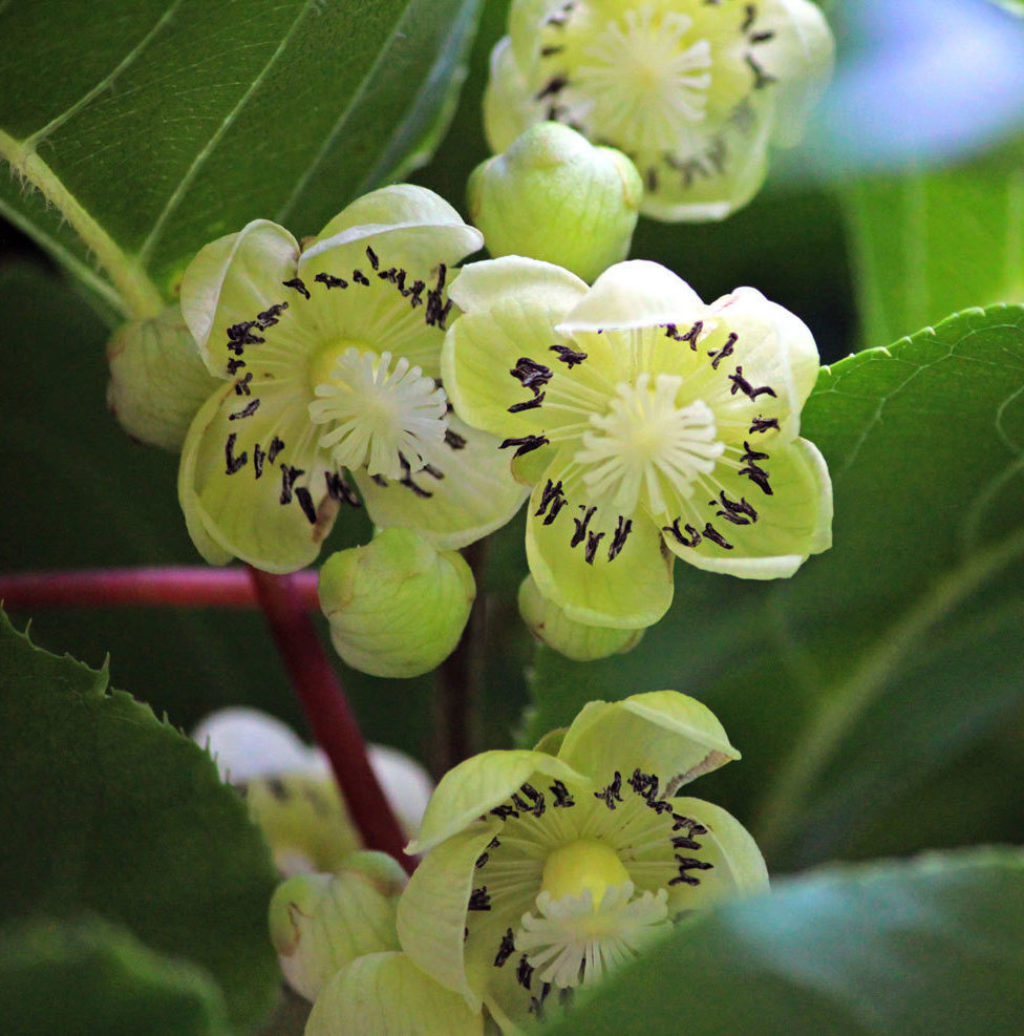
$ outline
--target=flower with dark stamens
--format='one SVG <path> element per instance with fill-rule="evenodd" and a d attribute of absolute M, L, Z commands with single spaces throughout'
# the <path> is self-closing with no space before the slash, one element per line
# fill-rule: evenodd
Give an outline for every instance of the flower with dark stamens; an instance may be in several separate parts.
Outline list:
<path fill-rule="evenodd" d="M 398 904 L 398 932 L 404 950 L 422 969 L 475 1006 L 483 1002 L 504 1031 L 561 1010 L 576 988 L 593 984 L 670 930 L 674 923 L 724 897 L 757 893 L 768 887 L 763 857 L 745 829 L 723 809 L 697 799 L 677 797 L 679 787 L 739 756 L 715 717 L 699 702 L 671 690 L 635 695 L 617 703 L 589 702 L 567 730 L 548 736 L 535 751 L 488 751 L 457 766 L 442 779 L 429 804 L 419 839 L 409 850 L 425 854 Z"/>
<path fill-rule="evenodd" d="M 352 203 L 302 249 L 287 229 L 261 219 L 203 248 L 183 275 L 181 310 L 209 372 L 226 380 L 195 415 L 184 446 L 179 474 L 179 497 L 195 547 L 213 564 L 237 557 L 267 571 L 290 572 L 314 561 L 341 505 L 365 503 L 375 525 L 415 528 L 441 549 L 460 548 L 505 523 L 518 506 L 522 495 L 496 460 L 489 438 L 460 424 L 437 381 L 444 330 L 452 315 L 448 291 L 459 262 L 482 245 L 482 239 L 445 201 L 424 188 L 401 185 L 376 191 Z"/>
<path fill-rule="evenodd" d="M 508 34 L 495 48 L 484 106 L 486 132 L 493 151 L 502 153 L 529 125 L 546 120 L 563 122 L 596 142 L 623 150 L 634 162 L 646 185 L 642 212 L 669 221 L 719 219 L 747 203 L 764 181 L 769 144 L 790 145 L 798 139 L 805 117 L 830 76 L 834 46 L 830 30 L 817 5 L 805 0 L 566 0 L 512 0 Z"/>
<path fill-rule="evenodd" d="M 816 380 L 819 364 L 813 337 L 800 319 L 746 287 L 707 305 L 671 271 L 645 260 L 611 266 L 590 288 L 572 274 L 552 265 L 513 256 L 469 266 L 452 291 L 463 312 L 448 331 L 443 356 L 444 381 L 455 406 L 467 422 L 494 435 L 510 455 L 518 478 L 535 485 L 527 516 L 527 557 L 536 588 L 576 623 L 622 629 L 648 627 L 671 605 L 673 555 L 705 570 L 758 579 L 786 577 L 831 543 L 831 482 L 819 451 L 798 436 L 800 412 Z"/>

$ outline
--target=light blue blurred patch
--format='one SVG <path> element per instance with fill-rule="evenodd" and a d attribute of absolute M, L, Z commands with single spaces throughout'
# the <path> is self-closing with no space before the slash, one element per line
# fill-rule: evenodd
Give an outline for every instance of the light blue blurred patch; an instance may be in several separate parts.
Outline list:
<path fill-rule="evenodd" d="M 988 0 L 854 0 L 834 7 L 839 57 L 835 79 L 818 109 L 801 146 L 791 156 L 783 175 L 800 169 L 830 175 L 936 164 L 960 158 L 1024 129 L 1024 19 L 1010 11 L 1020 6 Z"/>

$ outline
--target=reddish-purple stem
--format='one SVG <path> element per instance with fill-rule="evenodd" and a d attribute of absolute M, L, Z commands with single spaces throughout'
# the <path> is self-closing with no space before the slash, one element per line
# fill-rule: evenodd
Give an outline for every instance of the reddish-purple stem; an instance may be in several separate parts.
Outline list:
<path fill-rule="evenodd" d="M 406 839 L 378 783 L 368 758 L 363 738 L 339 680 L 324 649 L 306 607 L 295 576 L 278 576 L 250 569 L 253 586 L 289 675 L 298 695 L 317 742 L 327 754 L 353 820 L 360 831 L 366 847 L 389 853 L 411 874 L 416 861 L 402 852 Z"/>
<path fill-rule="evenodd" d="M 258 604 L 255 588 L 247 570 L 239 568 L 215 569 L 202 566 L 181 566 L 39 572 L 0 575 L 0 601 L 9 609 L 118 606 L 145 606 L 255 608 Z M 293 578 L 305 609 L 318 610 L 316 572 L 298 572 Z"/>

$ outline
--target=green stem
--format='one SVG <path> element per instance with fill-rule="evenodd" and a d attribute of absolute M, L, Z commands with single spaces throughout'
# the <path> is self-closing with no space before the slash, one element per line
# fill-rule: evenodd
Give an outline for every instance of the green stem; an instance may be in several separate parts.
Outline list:
<path fill-rule="evenodd" d="M 805 727 L 763 801 L 751 826 L 761 849 L 769 856 L 781 849 L 793 833 L 810 795 L 837 749 L 868 708 L 892 687 L 891 676 L 901 662 L 919 646 L 927 633 L 992 576 L 1024 552 L 1024 529 L 979 553 L 940 580 L 893 628 L 889 629 L 846 680 L 831 688 L 817 713 Z"/>
<path fill-rule="evenodd" d="M 162 295 L 148 275 L 135 259 L 129 257 L 67 188 L 58 176 L 33 149 L 0 131 L 0 156 L 8 161 L 15 173 L 36 187 L 50 204 L 54 206 L 75 230 L 109 276 L 120 296 L 121 308 L 126 316 L 137 319 L 146 319 L 157 315 L 166 306 Z"/>

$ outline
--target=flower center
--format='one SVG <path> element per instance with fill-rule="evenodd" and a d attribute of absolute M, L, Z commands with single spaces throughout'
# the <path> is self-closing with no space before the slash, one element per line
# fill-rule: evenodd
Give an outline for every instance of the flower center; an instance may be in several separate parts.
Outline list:
<path fill-rule="evenodd" d="M 542 876 L 542 890 L 557 899 L 567 895 L 578 895 L 589 889 L 595 903 L 599 906 L 608 887 L 628 880 L 629 875 L 616 852 L 605 843 L 588 839 L 579 839 L 558 848 L 551 852 L 544 864 Z"/>
<path fill-rule="evenodd" d="M 623 514 L 632 514 L 641 498 L 652 514 L 662 514 L 669 510 L 666 491 L 688 499 L 694 494 L 694 482 L 701 474 L 709 474 L 726 447 L 716 440 L 716 427 L 711 409 L 700 399 L 680 408 L 675 402 L 684 379 L 678 375 L 657 374 L 652 388 L 650 374 L 642 373 L 634 385 L 620 384 L 605 414 L 591 414 L 589 421 L 594 430 L 585 432 L 574 460 L 586 469 L 582 478 L 594 501 L 606 500 Z"/>
<path fill-rule="evenodd" d="M 544 890 L 536 898 L 537 912 L 523 915 L 515 945 L 525 953 L 532 968 L 538 971 L 540 980 L 560 988 L 587 985 L 599 981 L 605 971 L 637 956 L 650 941 L 669 929 L 666 891 L 660 888 L 656 894 L 646 891 L 634 898 L 634 883 L 628 879 L 619 884 L 608 886 L 597 904 L 589 887 L 577 895 L 569 894 L 556 898 Z"/>
<path fill-rule="evenodd" d="M 316 399 L 309 404 L 309 417 L 314 423 L 328 426 L 317 445 L 331 451 L 334 462 L 350 469 L 364 467 L 370 475 L 401 479 L 426 466 L 430 452 L 442 445 L 446 428 L 447 401 L 443 390 L 403 357 L 392 366 L 391 352 L 377 353 L 358 343 L 344 340 L 323 347 L 310 361 L 309 376 Z"/>
<path fill-rule="evenodd" d="M 657 149 L 684 136 L 689 128 L 703 120 L 711 81 L 712 52 L 708 40 L 690 40 L 691 17 L 674 11 L 656 17 L 650 4 L 626 11 L 623 20 L 609 22 L 584 51 L 590 63 L 580 66 L 572 82 L 592 103 L 593 134 L 607 138 L 626 151 Z"/>

